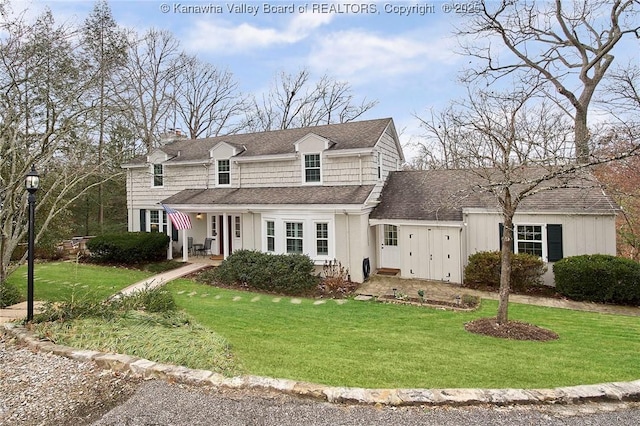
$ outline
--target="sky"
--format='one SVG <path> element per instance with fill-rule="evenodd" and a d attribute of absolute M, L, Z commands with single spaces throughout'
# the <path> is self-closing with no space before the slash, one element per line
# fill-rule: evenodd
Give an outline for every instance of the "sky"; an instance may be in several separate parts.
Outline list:
<path fill-rule="evenodd" d="M 267 91 L 279 72 L 294 73 L 306 67 L 315 80 L 326 73 L 340 81 L 349 82 L 356 99 L 378 100 L 378 104 L 361 119 L 393 117 L 402 143 L 406 145 L 418 139 L 421 133 L 415 114 L 425 116 L 429 109 L 443 108 L 452 100 L 464 96 L 465 90 L 458 80 L 461 71 L 469 63 L 469 59 L 459 54 L 458 42 L 453 34 L 456 27 L 463 28 L 467 15 L 455 11 L 455 6 L 474 4 L 437 1 L 404 1 L 320 0 L 299 1 L 263 0 L 258 1 L 138 0 L 110 0 L 109 4 L 117 24 L 142 32 L 151 27 L 169 30 L 179 39 L 185 51 L 232 73 L 243 92 L 260 94 Z M 11 0 L 13 10 L 27 8 L 35 16 L 48 6 L 57 22 L 82 23 L 94 7 L 93 0 Z M 406 146 L 405 155 L 411 159 L 413 151 Z"/>

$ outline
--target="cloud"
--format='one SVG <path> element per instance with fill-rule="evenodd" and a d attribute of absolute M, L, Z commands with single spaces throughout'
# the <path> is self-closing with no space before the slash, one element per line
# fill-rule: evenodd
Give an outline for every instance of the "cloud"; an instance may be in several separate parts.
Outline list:
<path fill-rule="evenodd" d="M 428 37 L 423 33 L 416 32 L 392 36 L 378 34 L 360 29 L 333 32 L 320 38 L 312 49 L 309 60 L 310 66 L 319 72 L 328 71 L 333 75 L 354 82 L 366 82 L 371 80 L 422 72 L 430 68 L 435 70 L 445 64 L 450 65 L 460 58 L 452 51 L 455 41 L 449 36 Z"/>
<path fill-rule="evenodd" d="M 186 48 L 191 51 L 206 53 L 221 53 L 236 54 L 297 43 L 309 37 L 317 28 L 330 23 L 333 17 L 327 14 L 322 15 L 312 14 L 295 14 L 288 20 L 278 19 L 279 23 L 285 22 L 282 27 L 259 26 L 245 22 L 239 24 L 231 21 L 223 20 L 198 20 L 187 32 L 183 37 Z"/>

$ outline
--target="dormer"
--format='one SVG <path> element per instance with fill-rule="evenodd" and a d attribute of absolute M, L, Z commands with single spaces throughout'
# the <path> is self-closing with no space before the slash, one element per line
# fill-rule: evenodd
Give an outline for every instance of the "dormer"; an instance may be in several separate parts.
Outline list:
<path fill-rule="evenodd" d="M 147 156 L 147 163 L 149 164 L 151 177 L 151 186 L 155 188 L 160 188 L 164 186 L 164 165 L 163 163 L 169 159 L 169 155 L 160 149 L 156 149 Z"/>
<path fill-rule="evenodd" d="M 230 158 L 234 157 L 244 150 L 244 147 L 240 147 L 226 142 L 220 142 L 210 149 L 209 154 L 213 164 L 214 169 L 214 184 L 218 187 L 226 187 L 231 186 L 231 163 Z"/>
<path fill-rule="evenodd" d="M 299 139 L 294 145 L 295 152 L 304 153 L 310 152 L 314 152 L 318 153 L 328 149 L 333 145 L 329 139 L 320 136 L 312 133 L 310 133 Z"/>

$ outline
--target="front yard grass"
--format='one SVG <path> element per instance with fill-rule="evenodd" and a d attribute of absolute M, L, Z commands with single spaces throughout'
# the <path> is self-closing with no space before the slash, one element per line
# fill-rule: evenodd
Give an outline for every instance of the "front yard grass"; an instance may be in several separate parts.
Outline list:
<path fill-rule="evenodd" d="M 45 301 L 56 302 L 68 300 L 82 298 L 92 301 L 98 301 L 103 300 L 132 284 L 152 276 L 151 272 L 115 267 L 108 267 L 89 264 L 81 264 L 74 262 L 47 262 L 36 264 L 34 270 L 34 299 L 38 301 Z M 26 301 L 27 291 L 27 268 L 25 264 L 11 274 L 7 280 L 17 286 Z"/>
<path fill-rule="evenodd" d="M 548 342 L 510 341 L 472 334 L 464 331 L 464 323 L 477 318 L 496 315 L 497 302 L 483 300 L 480 310 L 466 313 L 349 300 L 342 305 L 331 299 L 320 305 L 311 299 L 296 299 L 216 288 L 183 280 L 168 283 L 168 288 L 175 296 L 177 304 L 206 327 L 224 336 L 230 343 L 234 353 L 248 373 L 252 374 L 322 383 L 327 385 L 375 388 L 450 388 L 461 387 L 500 388 L 546 388 L 613 381 L 637 380 L 640 376 L 640 320 L 636 318 L 515 304 L 510 304 L 510 317 L 553 330 L 560 335 L 560 340 Z"/>
<path fill-rule="evenodd" d="M 221 289 L 182 279 L 167 284 L 179 307 L 186 312 L 189 324 L 184 328 L 167 325 L 165 321 L 128 314 L 111 322 L 88 319 L 54 325 L 40 331 L 58 341 L 65 330 L 76 339 L 69 345 L 87 345 L 159 361 L 234 374 L 238 372 L 321 383 L 329 385 L 375 388 L 444 388 L 467 387 L 496 388 L 546 388 L 613 381 L 636 380 L 640 378 L 640 318 L 600 314 L 516 304 L 510 304 L 510 318 L 550 329 L 559 334 L 559 340 L 547 342 L 510 341 L 472 334 L 464 331 L 464 323 L 482 317 L 495 316 L 497 302 L 483 300 L 480 310 L 472 312 L 453 312 L 408 306 L 348 300 L 343 305 L 334 300 L 319 301 Z M 66 262 L 36 264 L 35 296 L 37 300 L 62 301 L 71 299 L 99 301 L 150 275 L 146 272 Z M 22 268 L 9 277 L 26 293 L 26 269 Z"/>

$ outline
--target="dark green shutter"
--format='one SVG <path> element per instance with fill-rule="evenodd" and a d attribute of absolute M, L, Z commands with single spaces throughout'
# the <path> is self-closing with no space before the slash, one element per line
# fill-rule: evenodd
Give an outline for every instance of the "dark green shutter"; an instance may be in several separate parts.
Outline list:
<path fill-rule="evenodd" d="M 172 232 L 172 241 L 178 241 L 178 231 L 175 227 L 171 221 L 170 224 Z"/>
<path fill-rule="evenodd" d="M 562 224 L 547 224 L 547 238 L 548 260 L 550 262 L 560 261 L 563 257 L 563 249 L 562 228 Z"/>
<path fill-rule="evenodd" d="M 146 209 L 140 209 L 140 232 L 146 232 Z"/>
<path fill-rule="evenodd" d="M 499 223 L 499 247 L 498 251 L 501 251 L 502 249 L 502 242 L 504 231 L 504 225 L 503 223 Z M 514 250 L 514 242 L 515 238 L 512 232 L 511 251 L 513 254 Z"/>

